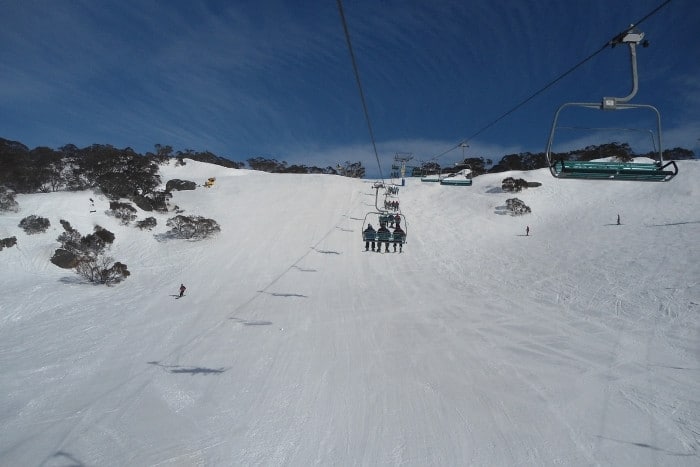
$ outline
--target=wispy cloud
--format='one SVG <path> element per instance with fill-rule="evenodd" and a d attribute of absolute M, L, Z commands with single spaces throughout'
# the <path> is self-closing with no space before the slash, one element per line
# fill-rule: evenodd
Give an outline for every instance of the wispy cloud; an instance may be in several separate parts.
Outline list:
<path fill-rule="evenodd" d="M 145 2 L 129 0 L 115 4 L 78 0 L 67 2 L 11 2 L 4 6 L 0 30 L 0 124 L 6 136 L 33 145 L 48 145 L 105 143 L 146 152 L 157 142 L 181 149 L 209 150 L 241 161 L 258 154 L 306 164 L 309 153 L 319 165 L 334 161 L 374 159 L 337 8 L 335 2 L 308 4 L 269 0 L 257 2 Z M 448 0 L 439 2 L 345 2 L 346 14 L 372 123 L 383 161 L 397 152 L 413 152 L 418 160 L 431 158 L 473 134 L 599 46 L 617 27 L 624 8 L 603 0 L 587 2 L 542 2 L 535 4 Z M 617 72 L 626 80 L 629 72 L 623 50 L 603 54 L 544 94 L 470 141 L 470 154 L 496 159 L 504 153 L 542 150 L 551 110 L 562 102 L 618 89 Z M 696 65 L 684 65 L 689 53 L 672 50 L 645 58 L 659 61 L 645 77 L 656 85 L 644 87 L 639 97 L 662 107 L 668 136 L 686 142 L 696 120 L 700 99 Z M 695 23 L 691 16 L 675 15 L 667 38 L 681 43 Z"/>

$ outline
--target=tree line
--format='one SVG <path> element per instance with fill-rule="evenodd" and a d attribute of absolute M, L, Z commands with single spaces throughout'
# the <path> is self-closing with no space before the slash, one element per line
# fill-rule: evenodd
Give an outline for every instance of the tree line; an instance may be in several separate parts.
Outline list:
<path fill-rule="evenodd" d="M 175 159 L 184 164 L 185 158 L 236 169 L 245 168 L 246 163 L 232 160 L 207 151 L 202 152 L 191 150 L 175 151 L 171 146 L 156 144 L 154 151 L 141 154 L 128 147 L 121 149 L 108 144 L 95 144 L 82 148 L 70 144 L 54 149 L 42 146 L 31 149 L 19 142 L 0 138 L 0 185 L 16 193 L 29 193 L 59 191 L 75 191 L 98 188 L 112 199 L 142 197 L 152 193 L 160 183 L 158 166 L 168 160 Z M 289 164 L 285 161 L 261 157 L 253 157 L 246 160 L 249 169 L 277 173 L 308 173 L 331 174 L 362 178 L 365 170 L 359 162 L 323 168 L 298 164 Z"/>
<path fill-rule="evenodd" d="M 246 162 L 238 162 L 207 151 L 200 152 L 189 149 L 175 151 L 171 146 L 156 144 L 153 151 L 140 154 L 128 147 L 120 149 L 108 144 L 95 144 L 82 148 L 69 144 L 56 149 L 42 146 L 30 149 L 22 143 L 0 138 L 0 186 L 17 193 L 28 193 L 58 191 L 76 191 L 97 188 L 113 199 L 128 198 L 137 202 L 162 204 L 162 195 L 154 190 L 160 183 L 158 165 L 173 158 L 184 164 L 184 158 L 232 168 L 245 168 L 274 173 L 309 173 L 338 175 L 355 178 L 364 178 L 365 170 L 361 162 L 347 161 L 334 167 L 307 166 L 302 164 L 289 164 L 285 161 L 258 156 L 249 158 Z M 525 171 L 548 167 L 544 153 L 523 152 L 505 155 L 495 165 L 491 159 L 480 157 L 470 157 L 448 167 L 441 167 L 437 161 L 423 162 L 420 166 L 412 168 L 411 175 L 418 176 L 429 174 L 456 172 L 464 168 L 471 168 L 473 176 L 514 170 Z M 655 153 L 635 154 L 627 143 L 609 143 L 601 145 L 594 145 L 570 152 L 551 154 L 554 159 L 564 158 L 568 160 L 591 160 L 604 156 L 613 157 L 621 161 L 628 161 L 637 156 L 655 157 Z M 664 158 L 670 160 L 694 159 L 695 155 L 692 151 L 678 147 L 663 151 Z"/>

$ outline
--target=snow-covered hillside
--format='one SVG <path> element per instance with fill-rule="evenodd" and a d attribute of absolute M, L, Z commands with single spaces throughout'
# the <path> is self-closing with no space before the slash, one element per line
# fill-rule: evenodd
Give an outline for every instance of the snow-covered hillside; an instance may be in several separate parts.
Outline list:
<path fill-rule="evenodd" d="M 176 192 L 171 202 L 190 214 L 213 218 L 222 226 L 219 235 L 203 241 L 157 240 L 171 214 L 139 213 L 139 219 L 154 215 L 159 223 L 153 231 L 142 231 L 105 214 L 109 201 L 91 192 L 18 195 L 19 213 L 0 213 L 0 238 L 16 235 L 18 245 L 0 251 L 0 464 L 9 466 L 122 465 L 402 465 L 415 466 L 612 465 L 621 466 L 698 465 L 700 446 L 700 162 L 680 161 L 680 174 L 669 183 L 556 180 L 546 170 L 477 176 L 472 187 L 449 187 L 409 179 L 398 195 L 409 233 L 403 254 L 364 252 L 361 224 L 375 202 L 372 182 L 325 175 L 282 175 L 230 169 L 190 161 L 184 166 L 163 166 L 163 182 L 175 178 L 197 181 L 197 190 Z M 117 235 L 109 254 L 127 265 L 132 275 L 114 287 L 91 285 L 49 262 L 61 231 L 60 218 L 87 235 L 97 223 Z M 501 179 L 509 175 L 543 183 L 516 195 L 501 192 Z M 17 224 L 31 213 L 50 219 L 48 232 L 29 236 Z M 516 218 L 504 214 L 505 199 L 515 196 L 532 208 L 532 214 Z M 182 299 L 175 299 L 181 282 L 189 288 Z M 217 177 L 213 188 L 200 187 L 208 177 Z"/>

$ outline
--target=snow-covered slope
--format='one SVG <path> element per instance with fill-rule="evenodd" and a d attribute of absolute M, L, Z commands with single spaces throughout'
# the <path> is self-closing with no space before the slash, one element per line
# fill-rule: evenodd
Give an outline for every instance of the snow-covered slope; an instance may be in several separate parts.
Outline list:
<path fill-rule="evenodd" d="M 700 265 L 699 162 L 679 162 L 680 174 L 670 183 L 650 183 L 555 180 L 545 171 L 477 176 L 472 187 L 449 187 L 409 179 L 398 195 L 409 231 L 403 254 L 365 252 L 360 233 L 366 213 L 375 209 L 371 182 L 324 175 L 282 175 L 230 169 L 189 161 L 186 166 L 163 166 L 163 182 L 175 178 L 197 181 L 197 190 L 177 192 L 171 202 L 189 214 L 213 218 L 222 226 L 219 235 L 205 241 L 158 240 L 172 214 L 139 213 L 139 219 L 154 215 L 159 223 L 153 231 L 141 231 L 104 214 L 109 201 L 91 192 L 18 195 L 20 212 L 0 214 L 0 238 L 16 235 L 19 244 L 0 252 L 0 464 L 5 465 L 592 465 L 697 465 L 700 440 Z M 62 218 L 85 235 L 98 223 L 117 235 L 109 255 L 128 265 L 132 275 L 116 287 L 94 286 L 50 263 Z M 30 213 L 51 219 L 47 233 L 28 236 L 16 225 Z M 501 192 L 500 181 L 510 175 L 543 183 L 516 195 Z M 504 214 L 505 200 L 515 195 L 532 208 L 532 214 L 514 218 Z M 185 298 L 175 299 L 180 282 L 188 287 Z M 212 189 L 200 187 L 208 177 L 217 177 Z"/>

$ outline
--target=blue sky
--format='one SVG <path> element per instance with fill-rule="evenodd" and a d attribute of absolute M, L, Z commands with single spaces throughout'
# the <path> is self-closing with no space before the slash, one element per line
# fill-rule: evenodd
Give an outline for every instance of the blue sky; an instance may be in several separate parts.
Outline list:
<path fill-rule="evenodd" d="M 151 152 L 156 144 L 211 152 L 240 161 L 257 156 L 323 167 L 345 161 L 362 161 L 371 175 L 378 172 L 345 39 L 336 0 L 177 1 L 11 0 L 3 2 L 0 23 L 0 137 L 20 141 L 30 147 L 105 144 Z M 660 0 L 509 0 L 437 1 L 344 0 L 344 8 L 384 172 L 396 152 L 411 152 L 416 160 L 428 160 L 468 138 L 601 47 L 608 39 L 664 2 Z M 700 4 L 695 0 L 674 0 L 640 25 L 652 46 L 638 49 L 640 90 L 632 102 L 657 106 L 662 114 L 664 147 L 682 146 L 700 152 Z M 627 47 L 608 48 L 512 114 L 470 139 L 466 155 L 498 159 L 506 153 L 544 150 L 553 114 L 566 101 L 599 101 L 603 95 L 626 96 L 631 88 Z M 437 160 L 444 165 L 462 158 L 458 148 Z"/>

